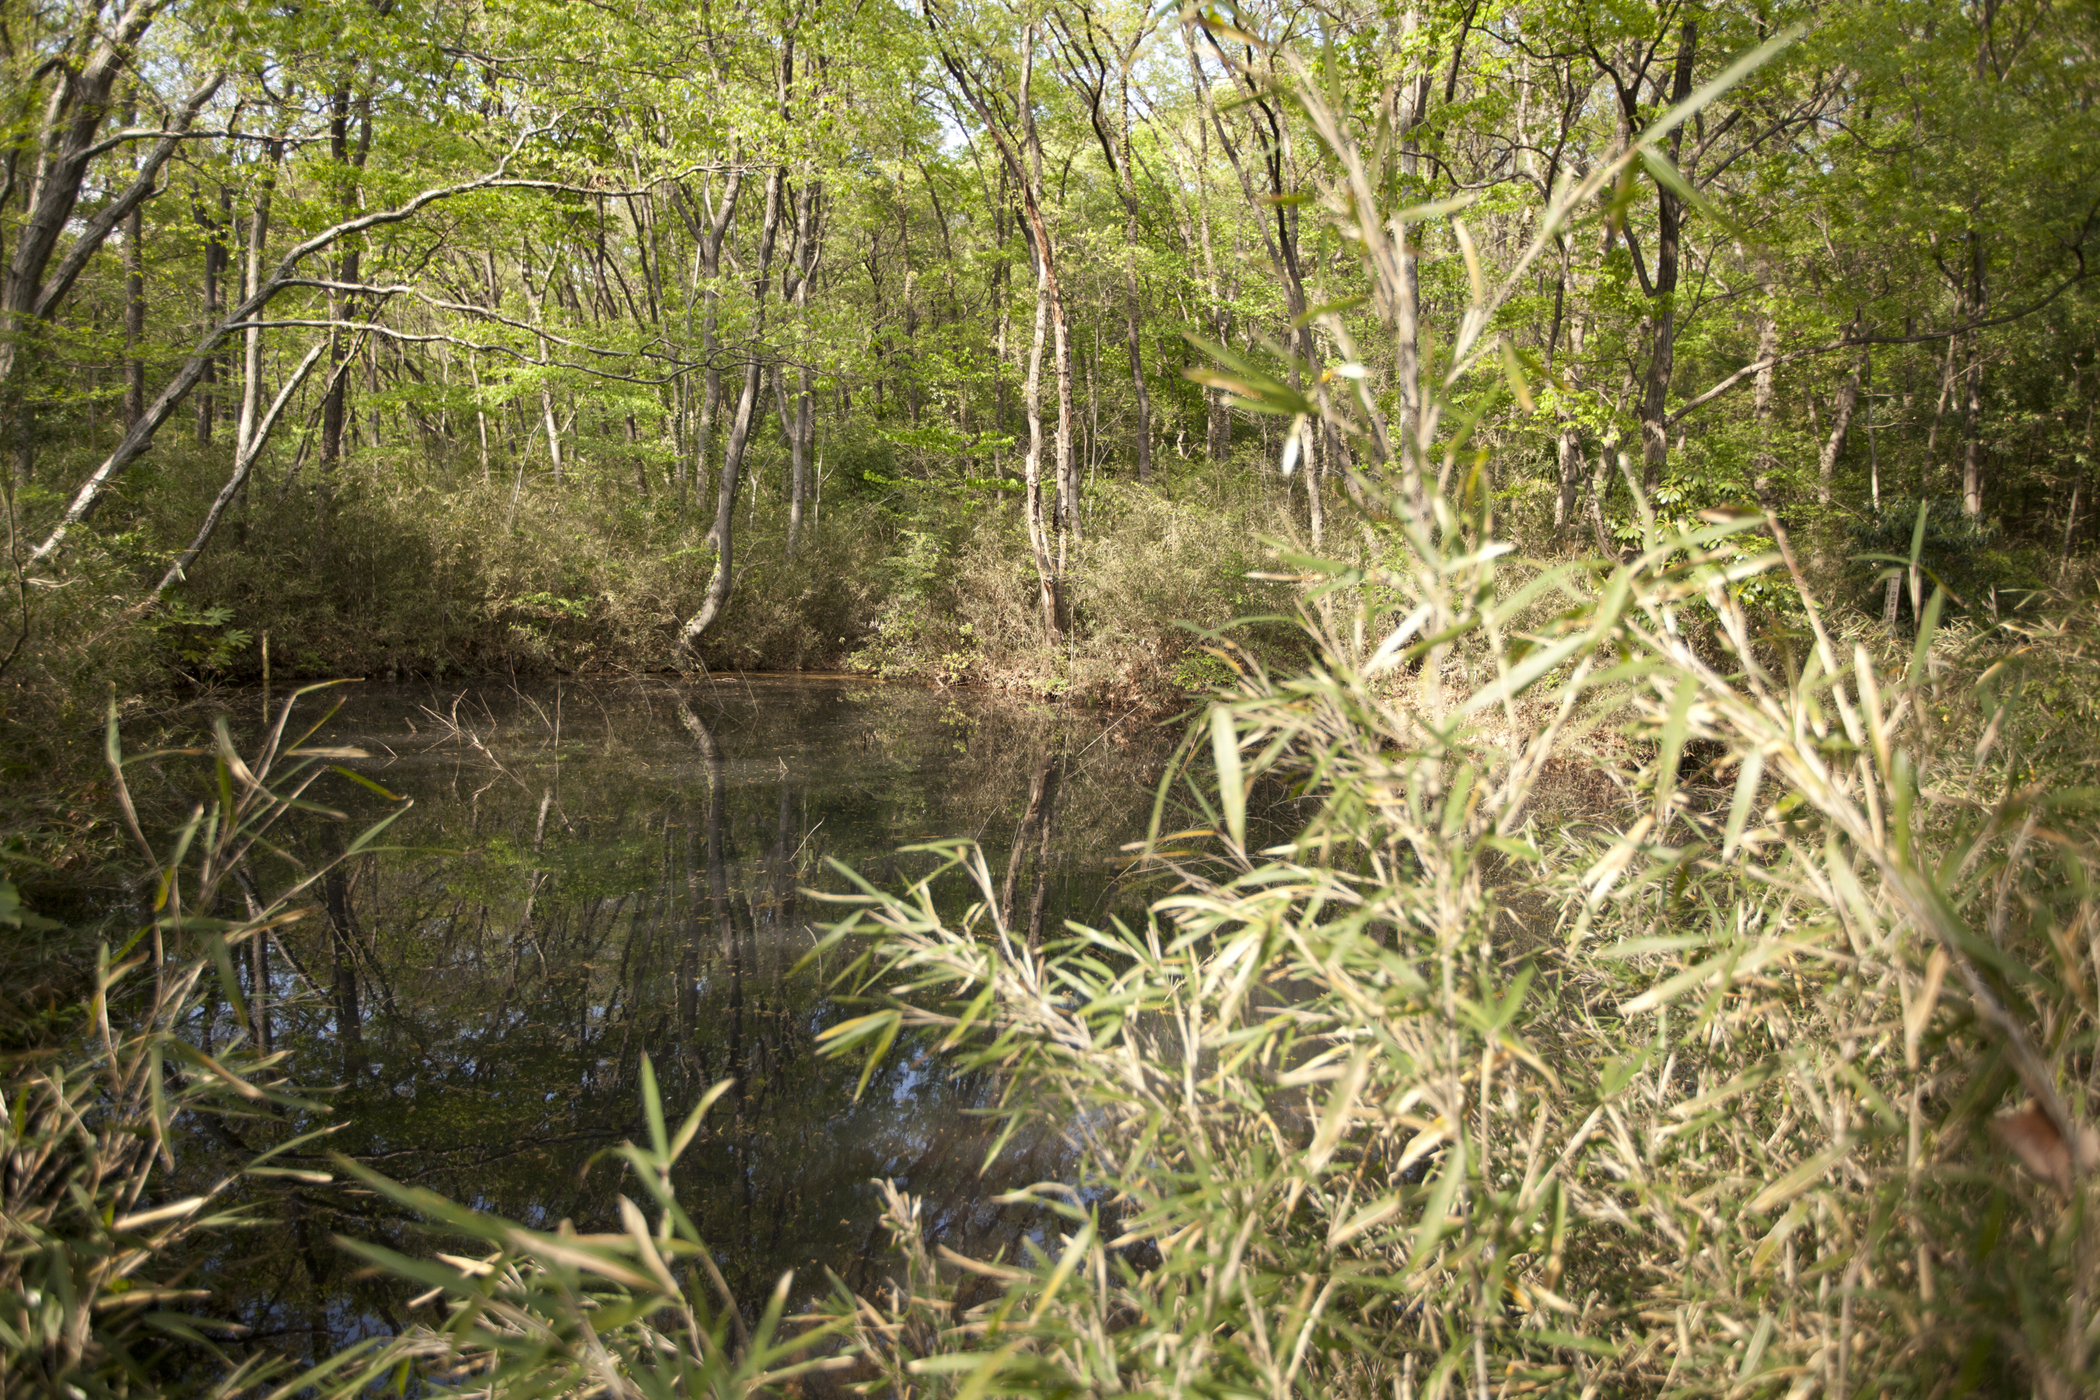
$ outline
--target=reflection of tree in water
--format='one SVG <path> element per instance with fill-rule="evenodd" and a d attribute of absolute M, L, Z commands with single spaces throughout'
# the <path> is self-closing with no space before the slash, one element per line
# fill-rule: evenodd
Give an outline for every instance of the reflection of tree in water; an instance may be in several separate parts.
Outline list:
<path fill-rule="evenodd" d="M 924 694 L 769 687 L 749 699 L 661 690 L 600 698 L 604 735 L 531 741 L 490 713 L 486 731 L 443 731 L 417 762 L 377 775 L 419 804 L 390 835 L 408 848 L 353 860 L 323 882 L 320 917 L 282 932 L 276 965 L 244 967 L 276 996 L 273 1032 L 308 1083 L 341 1077 L 337 1107 L 347 1126 L 327 1143 L 395 1177 L 534 1225 L 616 1230 L 617 1169 L 591 1160 L 600 1149 L 641 1133 L 636 1074 L 646 1050 L 675 1111 L 723 1077 L 736 1081 L 680 1164 L 679 1192 L 737 1295 L 756 1305 L 788 1268 L 814 1293 L 831 1267 L 859 1290 L 878 1284 L 889 1262 L 871 1178 L 893 1178 L 926 1199 L 929 1231 L 964 1252 L 1012 1252 L 1034 1222 L 987 1200 L 1008 1186 L 1058 1176 L 1063 1150 L 1054 1140 L 1007 1147 L 991 1177 L 980 1176 L 997 1085 L 954 1073 L 924 1045 L 899 1044 L 855 1102 L 859 1064 L 819 1058 L 816 1036 L 854 1011 L 826 999 L 827 968 L 794 969 L 816 941 L 802 887 L 840 887 L 827 857 L 892 878 L 912 867 L 896 846 L 935 835 L 974 834 L 993 853 L 1010 850 L 1001 903 L 1025 908 L 1031 936 L 1138 901 L 1114 888 L 1115 848 L 1140 833 L 1158 751 L 1104 740 L 1101 728 L 1003 706 L 976 717 Z M 214 1267 L 243 1281 L 260 1334 L 347 1336 L 407 1321 L 406 1299 L 352 1279 L 329 1237 L 349 1234 L 424 1253 L 434 1244 L 367 1195 L 299 1186 L 287 1198 L 288 1230 L 256 1235 Z M 304 836 L 317 854 L 343 830 L 319 822 Z"/>
<path fill-rule="evenodd" d="M 1048 751 L 1040 759 L 1032 777 L 1027 805 L 1016 833 L 1001 890 L 1001 922 L 1007 929 L 1015 928 L 1017 884 L 1025 862 L 1034 857 L 1034 891 L 1029 907 L 1028 946 L 1036 949 L 1042 942 L 1044 905 L 1048 889 L 1056 805 L 1062 754 Z"/>

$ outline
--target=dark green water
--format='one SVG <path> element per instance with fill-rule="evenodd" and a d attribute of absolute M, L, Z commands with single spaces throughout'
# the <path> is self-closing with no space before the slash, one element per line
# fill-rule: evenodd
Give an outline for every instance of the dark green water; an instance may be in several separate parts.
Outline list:
<path fill-rule="evenodd" d="M 986 1200 L 1006 1185 L 1058 1175 L 1062 1143 L 1022 1144 L 982 1176 L 994 1087 L 902 1042 L 857 1100 L 858 1064 L 819 1056 L 818 1034 L 855 1011 L 827 991 L 839 964 L 793 972 L 836 911 L 802 892 L 847 888 L 831 859 L 895 886 L 929 861 L 897 848 L 936 836 L 977 838 L 1024 926 L 1037 910 L 1045 928 L 1139 912 L 1150 894 L 1119 877 L 1118 847 L 1141 836 L 1170 738 L 1134 720 L 850 681 L 753 678 L 688 686 L 662 683 L 475 690 L 357 687 L 318 738 L 369 750 L 359 770 L 415 803 L 385 836 L 390 849 L 352 859 L 325 883 L 322 915 L 284 930 L 266 968 L 269 1032 L 298 1082 L 334 1085 L 331 1146 L 393 1177 L 535 1226 L 616 1229 L 617 1167 L 592 1157 L 623 1139 L 644 1137 L 636 1074 L 646 1051 L 675 1115 L 718 1079 L 735 1080 L 682 1162 L 676 1185 L 738 1296 L 757 1305 L 786 1269 L 817 1293 L 828 1267 L 859 1289 L 880 1281 L 889 1257 L 872 1179 L 891 1178 L 925 1200 L 930 1231 L 957 1247 L 990 1254 L 1034 1225 Z M 335 1187 L 300 1187 L 260 1204 L 285 1225 L 243 1235 L 206 1266 L 263 1343 L 303 1353 L 406 1322 L 408 1290 L 360 1276 L 332 1238 L 347 1235 L 426 1253 L 435 1242 L 376 1198 Z M 313 860 L 385 806 L 344 781 L 323 800 L 352 806 L 353 823 L 306 823 L 291 834 L 292 854 Z"/>

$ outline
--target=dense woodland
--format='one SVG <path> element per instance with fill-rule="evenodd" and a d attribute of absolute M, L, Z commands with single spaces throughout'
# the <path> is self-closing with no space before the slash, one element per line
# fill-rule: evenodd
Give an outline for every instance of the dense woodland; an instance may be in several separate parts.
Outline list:
<path fill-rule="evenodd" d="M 1823 562 L 1905 549 L 1922 500 L 1940 573 L 1964 600 L 2064 581 L 2087 535 L 2095 347 L 2085 254 L 2100 213 L 2091 15 L 2044 4 L 1274 6 L 1199 16 L 1155 7 L 419 5 L 134 4 L 9 8 L 0 425 L 12 461 L 13 681 L 61 705 L 118 677 L 256 675 L 267 633 L 279 674 L 720 666 L 974 675 L 1098 697 L 1192 680 L 1184 631 L 1277 604 L 1256 582 L 1267 539 L 1348 550 L 1382 466 L 1361 440 L 1252 403 L 1241 367 L 1310 387 L 1345 371 L 1393 410 L 1460 334 L 1472 285 L 1500 282 L 1543 228 L 1543 213 L 1662 113 L 1776 34 L 1800 34 L 1551 228 L 1486 329 L 1505 349 L 1453 385 L 1466 456 L 1488 448 L 1478 485 L 1529 552 L 1626 547 L 1646 505 L 1669 514 L 1764 502 L 1817 529 Z M 1289 88 L 1303 80 L 1382 154 L 1381 192 L 1416 210 L 1402 254 L 1406 332 L 1386 335 L 1347 233 L 1344 174 Z"/>
<path fill-rule="evenodd" d="M 759 6 L 0 0 L 6 115 L 0 161 L 0 416 L 13 571 L 0 621 L 8 801 L 0 813 L 0 1389 L 68 1396 L 1030 1396 L 1945 1398 L 2100 1395 L 2100 689 L 2093 684 L 2100 9 L 2045 0 L 1160 6 L 960 0 Z M 472 1093 L 542 1162 L 603 1174 L 557 1191 L 472 1154 L 425 1174 L 464 1204 L 385 1177 Z M 428 687 L 415 744 L 308 744 L 309 678 L 365 675 Z M 925 1135 L 902 1176 L 848 1139 L 933 1082 L 921 1106 L 983 1132 Z M 825 668 L 1026 692 L 959 703 L 843 679 L 758 681 L 732 673 Z M 984 1141 L 1022 1187 L 985 1199 L 935 1147 Z M 845 719 L 788 759 L 783 734 L 823 686 Z M 473 676 L 503 677 L 512 724 L 472 721 Z M 776 1115 L 788 1083 L 878 1095 Z M 851 1226 L 854 1267 L 818 1281 L 813 1260 Z M 1116 847 L 1087 866 L 1055 846 L 1075 829 Z M 550 1082 L 487 1068 L 508 1041 Z M 419 782 L 451 806 L 401 821 Z M 554 673 L 551 716 L 518 679 Z"/>

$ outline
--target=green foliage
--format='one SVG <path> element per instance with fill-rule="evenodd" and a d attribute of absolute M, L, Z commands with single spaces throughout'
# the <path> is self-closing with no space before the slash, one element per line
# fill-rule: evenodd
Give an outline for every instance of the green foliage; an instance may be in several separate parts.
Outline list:
<path fill-rule="evenodd" d="M 230 625 L 234 617 L 233 609 L 222 606 L 195 607 L 178 598 L 154 616 L 149 626 L 159 635 L 173 665 L 182 670 L 224 671 L 254 640 L 251 632 Z"/>
<path fill-rule="evenodd" d="M 1871 568 L 1871 583 L 1878 584 L 1892 567 L 1901 569 L 1914 559 L 1929 586 L 1945 587 L 1952 608 L 1989 617 L 1999 605 L 2002 593 L 2004 610 L 2048 590 L 2050 561 L 2036 557 L 2037 551 L 2010 544 L 1999 521 L 1966 517 L 1958 500 L 1943 498 L 1924 503 L 1912 498 L 1886 501 L 1880 514 L 1865 514 L 1852 521 L 1849 543 L 1862 571 Z M 1862 586 L 1857 598 L 1863 610 L 1878 614 L 1881 599 L 1877 588 Z M 1918 531 L 1920 507 L 1924 512 L 1922 536 Z"/>

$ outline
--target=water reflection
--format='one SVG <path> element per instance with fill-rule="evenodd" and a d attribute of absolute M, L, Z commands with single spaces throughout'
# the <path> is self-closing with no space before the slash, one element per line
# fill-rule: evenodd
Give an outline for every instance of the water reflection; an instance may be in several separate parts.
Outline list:
<path fill-rule="evenodd" d="M 995 1086 L 901 1043 L 856 1101 L 859 1066 L 818 1057 L 817 1035 L 851 1012 L 825 995 L 835 965 L 796 972 L 829 912 L 800 891 L 846 888 L 832 858 L 880 881 L 912 873 L 911 841 L 967 834 L 1007 861 L 999 891 L 1010 924 L 1038 941 L 1068 918 L 1092 922 L 1142 908 L 1148 894 L 1119 880 L 1116 848 L 1141 834 L 1164 745 L 1136 722 L 1067 715 L 1005 701 L 833 682 L 748 680 L 692 688 L 658 684 L 465 694 L 378 690 L 352 698 L 321 737 L 372 751 L 364 775 L 417 802 L 388 835 L 396 848 L 347 861 L 323 882 L 320 916 L 285 928 L 242 972 L 272 1003 L 257 1030 L 288 1050 L 304 1082 L 340 1081 L 329 1145 L 396 1177 L 538 1226 L 616 1229 L 617 1169 L 593 1156 L 623 1138 L 642 1136 L 636 1074 L 646 1050 L 676 1114 L 719 1078 L 736 1081 L 682 1162 L 678 1190 L 738 1297 L 759 1302 L 786 1268 L 820 1289 L 825 1267 L 865 1290 L 881 1279 L 887 1252 L 871 1178 L 893 1177 L 927 1199 L 930 1228 L 959 1250 L 1010 1253 L 1034 1222 L 987 1203 L 1003 1185 L 1056 1176 L 1062 1147 L 1053 1141 L 1007 1150 L 991 1178 L 980 1177 Z M 370 1195 L 302 1185 L 282 1205 L 290 1229 L 249 1235 L 210 1266 L 246 1298 L 259 1337 L 299 1352 L 405 1321 L 406 1295 L 353 1276 L 329 1237 L 347 1234 L 422 1253 L 433 1244 Z M 350 824 L 313 821 L 287 845 L 288 860 L 339 852 Z M 384 810 L 371 796 L 355 818 Z"/>

